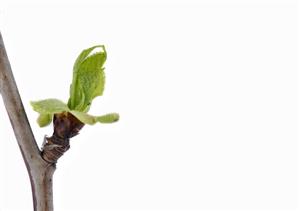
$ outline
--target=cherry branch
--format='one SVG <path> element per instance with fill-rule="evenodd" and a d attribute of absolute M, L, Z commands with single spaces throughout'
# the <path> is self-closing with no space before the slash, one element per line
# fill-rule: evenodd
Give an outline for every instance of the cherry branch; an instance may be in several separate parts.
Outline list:
<path fill-rule="evenodd" d="M 0 91 L 16 138 L 29 174 L 32 190 L 34 211 L 53 211 L 52 177 L 55 169 L 55 164 L 51 164 L 42 159 L 41 154 L 35 139 L 26 114 L 10 65 L 7 55 L 2 36 L 0 31 Z"/>

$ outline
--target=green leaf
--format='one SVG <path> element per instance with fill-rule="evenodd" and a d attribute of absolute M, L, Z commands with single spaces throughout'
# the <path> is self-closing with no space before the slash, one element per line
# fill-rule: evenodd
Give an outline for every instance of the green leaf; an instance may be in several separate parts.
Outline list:
<path fill-rule="evenodd" d="M 94 49 L 98 48 L 102 48 L 104 52 L 106 52 L 105 50 L 105 46 L 103 45 L 97 45 L 95 46 L 94 46 L 90 48 L 83 50 L 76 60 L 74 66 L 74 68 L 78 67 L 90 54 Z"/>
<path fill-rule="evenodd" d="M 115 122 L 119 120 L 119 114 L 115 113 L 112 113 L 108 114 L 96 117 L 96 120 L 101 123 L 111 123 Z"/>
<path fill-rule="evenodd" d="M 53 115 L 49 114 L 40 114 L 37 120 L 37 122 L 40 127 L 44 127 L 50 124 L 53 118 Z"/>
<path fill-rule="evenodd" d="M 92 125 L 98 122 L 103 123 L 111 123 L 115 122 L 119 120 L 119 115 L 116 113 L 112 113 L 101 116 L 94 116 L 87 114 L 83 112 L 73 110 L 69 112 L 71 113 L 82 122 L 86 124 Z"/>
<path fill-rule="evenodd" d="M 103 66 L 106 60 L 107 56 L 105 48 L 103 45 L 98 45 L 85 50 L 81 52 L 81 53 L 76 60 L 73 69 L 73 78 L 70 90 L 70 97 L 68 101 L 68 107 L 72 110 L 80 111 L 82 112 L 86 112 L 89 110 L 92 100 L 96 97 L 102 95 L 104 90 L 105 80 L 104 70 Z M 98 48 L 103 50 L 102 51 L 91 54 L 93 50 Z"/>
<path fill-rule="evenodd" d="M 57 99 L 47 99 L 45 100 L 30 102 L 32 106 L 34 111 L 38 112 L 40 114 L 37 120 L 37 122 L 41 128 L 42 127 L 49 125 L 51 123 L 53 116 L 55 113 L 59 113 L 67 111 L 69 111 L 69 109 L 66 104 L 61 101 Z"/>
<path fill-rule="evenodd" d="M 30 103 L 33 108 L 33 110 L 41 114 L 49 114 L 60 113 L 66 111 L 70 110 L 69 109 L 65 103 L 57 99 L 45 99 L 47 100 L 35 101 L 30 102 Z"/>

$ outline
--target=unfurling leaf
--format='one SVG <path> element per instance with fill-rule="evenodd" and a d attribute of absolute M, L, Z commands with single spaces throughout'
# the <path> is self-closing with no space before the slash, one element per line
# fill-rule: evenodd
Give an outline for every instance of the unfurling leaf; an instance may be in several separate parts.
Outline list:
<path fill-rule="evenodd" d="M 33 106 L 33 110 L 39 113 L 44 114 L 48 114 L 59 113 L 64 111 L 68 111 L 69 109 L 65 103 L 57 99 L 45 99 L 47 100 L 36 101 L 32 101 L 31 104 L 32 108 Z"/>
<path fill-rule="evenodd" d="M 98 45 L 93 47 L 83 50 L 77 58 L 73 67 L 73 78 L 70 87 L 70 96 L 67 104 L 57 99 L 49 99 L 31 102 L 34 111 L 38 112 L 39 114 L 37 121 L 40 127 L 44 127 L 51 123 L 51 122 L 55 113 L 54 122 L 54 132 L 64 137 L 71 137 L 75 134 L 86 124 L 92 125 L 98 122 L 101 123 L 112 123 L 119 120 L 119 115 L 116 113 L 112 113 L 101 116 L 94 116 L 87 114 L 94 98 L 103 94 L 105 82 L 104 65 L 107 55 L 104 45 Z M 97 53 L 93 51 L 97 49 Z"/>
<path fill-rule="evenodd" d="M 119 120 L 119 114 L 117 113 L 112 113 L 108 114 L 96 117 L 96 120 L 101 123 L 111 123 L 115 122 Z"/>
<path fill-rule="evenodd" d="M 115 122 L 119 120 L 119 115 L 116 113 L 112 113 L 101 116 L 94 116 L 87 114 L 86 113 L 72 110 L 72 111 L 69 112 L 71 113 L 78 119 L 85 124 L 93 125 L 94 124 L 98 122 L 103 123 L 111 123 Z"/>
<path fill-rule="evenodd" d="M 105 48 L 103 45 L 98 45 L 85 50 L 81 52 L 81 53 L 76 60 L 73 69 L 73 78 L 72 83 L 70 89 L 70 97 L 68 101 L 68 107 L 72 110 L 80 111 L 82 112 L 86 112 L 89 110 L 92 100 L 96 97 L 102 95 L 104 89 L 105 81 L 104 69 L 103 66 L 106 60 L 107 56 Z M 94 50 L 98 48 L 103 50 L 92 54 L 93 49 Z"/>
<path fill-rule="evenodd" d="M 45 99 L 47 100 L 35 101 L 31 102 L 31 106 L 32 106 L 34 111 L 38 112 L 40 114 L 37 120 L 38 123 L 40 127 L 42 127 L 46 126 L 51 123 L 53 116 L 53 114 L 57 113 L 61 113 L 67 111 L 69 111 L 69 109 L 67 105 L 61 101 L 57 99 Z"/>
<path fill-rule="evenodd" d="M 50 124 L 53 118 L 53 115 L 49 114 L 40 114 L 37 120 L 37 122 L 40 127 L 44 127 Z"/>

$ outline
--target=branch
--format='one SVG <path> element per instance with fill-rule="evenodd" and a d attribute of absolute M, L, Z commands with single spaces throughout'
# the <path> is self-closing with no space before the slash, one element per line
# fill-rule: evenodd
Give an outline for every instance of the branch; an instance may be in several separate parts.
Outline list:
<path fill-rule="evenodd" d="M 8 114 L 17 140 L 20 148 L 24 157 L 25 161 L 27 161 L 29 165 L 34 161 L 41 159 L 39 150 L 33 134 L 24 109 L 16 84 L 11 68 L 6 52 L 1 33 L 0 31 L 0 91 Z"/>
<path fill-rule="evenodd" d="M 53 210 L 52 189 L 52 178 L 55 168 L 55 164 L 49 163 L 42 159 L 40 151 L 36 142 L 25 111 L 19 93 L 11 68 L 6 52 L 1 33 L 0 31 L 0 91 L 12 126 L 20 149 L 28 171 L 30 178 L 32 190 L 34 206 L 34 211 L 49 211 Z"/>
<path fill-rule="evenodd" d="M 1 33 L 0 31 L 0 91 L 12 126 L 20 149 L 29 174 L 32 190 L 34 206 L 34 211 L 53 211 L 53 205 L 52 179 L 55 169 L 57 160 L 70 148 L 69 139 L 77 135 L 84 125 L 84 123 L 93 124 L 97 122 L 106 123 L 111 123 L 117 121 L 119 117 L 118 114 L 113 113 L 98 117 L 94 117 L 83 112 L 86 108 L 88 110 L 91 102 L 95 97 L 101 95 L 103 91 L 104 85 L 103 65 L 106 59 L 106 51 L 96 54 L 97 57 L 93 56 L 88 57 L 89 53 L 98 46 L 87 49 L 82 52 L 78 58 L 88 60 L 89 68 L 96 70 L 95 72 L 84 71 L 80 74 L 85 74 L 83 78 L 94 78 L 91 84 L 87 83 L 90 97 L 84 107 L 74 113 L 69 110 L 59 113 L 52 112 L 54 116 L 53 121 L 54 131 L 52 137 L 46 137 L 41 152 L 36 142 L 26 115 L 11 68 L 6 52 Z M 77 68 L 82 68 L 88 70 L 85 66 L 81 66 L 77 63 Z M 86 80 L 82 80 L 85 84 Z M 94 85 L 99 82 L 99 85 Z M 97 76 L 101 74 L 100 78 Z"/>

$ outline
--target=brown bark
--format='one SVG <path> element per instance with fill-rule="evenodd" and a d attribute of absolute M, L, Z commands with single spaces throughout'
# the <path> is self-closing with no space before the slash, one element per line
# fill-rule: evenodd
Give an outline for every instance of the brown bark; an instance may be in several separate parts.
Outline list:
<path fill-rule="evenodd" d="M 71 138 L 77 135 L 80 130 L 84 125 L 83 123 L 70 113 L 68 112 L 62 112 L 64 113 L 56 114 L 54 116 L 53 122 L 54 130 L 53 135 L 50 137 L 45 137 L 45 140 L 42 152 L 42 156 L 44 160 L 48 161 L 50 163 L 56 163 L 59 158 L 70 148 L 69 142 L 70 138 Z"/>
<path fill-rule="evenodd" d="M 54 129 L 53 135 L 50 137 L 46 137 L 41 151 L 39 150 L 26 115 L 11 68 L 6 52 L 1 33 L 0 31 L 0 91 L 12 126 L 20 149 L 28 172 L 31 184 L 33 199 L 34 211 L 53 211 L 53 189 L 52 191 L 53 176 L 56 166 L 57 160 L 70 148 L 69 139 L 78 134 L 79 130 L 85 125 L 70 113 L 66 112 L 54 115 L 53 123 Z"/>
<path fill-rule="evenodd" d="M 34 211 L 53 211 L 52 177 L 55 170 L 55 163 L 50 163 L 44 160 L 41 155 L 41 152 L 38 147 L 33 134 L 24 109 L 19 93 L 11 68 L 6 52 L 1 33 L 0 31 L 0 91 L 12 126 L 28 172 L 30 179 L 32 190 Z"/>

